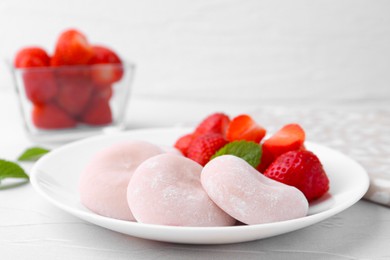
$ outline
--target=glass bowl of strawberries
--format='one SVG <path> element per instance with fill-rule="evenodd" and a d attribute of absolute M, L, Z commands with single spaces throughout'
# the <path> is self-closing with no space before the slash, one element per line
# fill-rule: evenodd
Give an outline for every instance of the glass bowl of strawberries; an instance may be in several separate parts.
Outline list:
<path fill-rule="evenodd" d="M 90 44 L 84 34 L 71 28 L 59 35 L 54 52 L 51 56 L 41 47 L 30 47 L 22 48 L 15 56 L 12 68 L 15 84 L 28 136 L 35 141 L 64 141 L 73 140 L 104 131 L 124 129 L 126 108 L 128 103 L 135 68 L 134 64 L 123 60 L 110 48 L 100 45 L 94 45 Z"/>

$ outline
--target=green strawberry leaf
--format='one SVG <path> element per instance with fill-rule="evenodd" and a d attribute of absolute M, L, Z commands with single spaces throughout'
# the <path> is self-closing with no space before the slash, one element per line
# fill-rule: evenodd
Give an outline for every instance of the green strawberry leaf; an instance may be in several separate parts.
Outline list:
<path fill-rule="evenodd" d="M 44 155 L 48 153 L 50 151 L 46 149 L 39 147 L 33 147 L 26 150 L 19 156 L 18 161 L 36 161 Z"/>
<path fill-rule="evenodd" d="M 248 162 L 249 164 L 255 168 L 260 164 L 261 160 L 262 150 L 261 146 L 257 143 L 249 141 L 234 141 L 227 144 L 219 150 L 213 155 L 211 159 L 213 159 L 216 157 L 227 154 L 236 156 L 241 158 Z"/>
<path fill-rule="evenodd" d="M 17 164 L 13 162 L 0 159 L 0 181 L 7 178 L 16 178 L 29 179 L 29 176 L 25 173 L 24 169 Z"/>

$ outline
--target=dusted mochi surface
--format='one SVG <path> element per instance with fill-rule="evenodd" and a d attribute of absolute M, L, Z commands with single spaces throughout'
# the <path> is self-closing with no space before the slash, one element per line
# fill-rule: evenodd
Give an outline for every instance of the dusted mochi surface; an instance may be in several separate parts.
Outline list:
<path fill-rule="evenodd" d="M 115 144 L 99 152 L 92 157 L 81 176 L 79 184 L 79 188 L 81 203 L 86 207 L 98 214 L 108 217 L 117 219 L 134 221 L 134 217 L 129 208 L 126 195 L 127 187 L 131 177 L 138 166 L 145 160 L 153 156 L 160 154 L 164 152 L 160 147 L 147 142 L 135 140 L 128 141 Z"/>
<path fill-rule="evenodd" d="M 127 194 L 128 202 L 136 220 L 141 223 L 167 225 L 174 226 L 227 226 L 235 224 L 235 220 L 219 208 L 208 196 L 202 187 L 200 180 L 200 175 L 203 168 L 199 164 L 185 157 L 172 154 L 162 154 L 151 158 L 145 161 L 138 167 L 129 183 Z"/>
<path fill-rule="evenodd" d="M 246 224 L 258 224 L 274 222 L 293 219 L 306 216 L 308 211 L 308 202 L 302 192 L 295 188 L 273 180 L 260 173 L 244 160 L 235 156 L 229 155 L 224 155 L 211 160 L 203 169 L 201 175 L 201 182 L 204 188 L 212 200 L 221 208 L 230 215 L 240 221 Z"/>

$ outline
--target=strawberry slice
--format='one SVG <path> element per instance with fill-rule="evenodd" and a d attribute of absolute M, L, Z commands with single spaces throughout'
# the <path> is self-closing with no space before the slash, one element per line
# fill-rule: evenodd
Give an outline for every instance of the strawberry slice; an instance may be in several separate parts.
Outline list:
<path fill-rule="evenodd" d="M 93 48 L 89 43 L 85 35 L 77 30 L 73 29 L 69 29 L 61 33 L 57 41 L 54 54 L 51 60 L 51 66 L 77 65 L 86 65 L 93 56 Z"/>
<path fill-rule="evenodd" d="M 76 121 L 63 110 L 57 106 L 53 104 L 48 103 L 46 104 L 34 105 L 32 113 L 32 121 L 35 126 L 39 128 L 46 129 L 53 129 L 70 128 L 76 126 Z"/>
<path fill-rule="evenodd" d="M 226 136 L 229 141 L 234 141 L 241 140 L 252 141 L 258 143 L 263 139 L 266 133 L 266 130 L 255 122 L 249 115 L 243 114 L 232 119 L 227 129 Z"/>
<path fill-rule="evenodd" d="M 103 87 L 111 84 L 120 80 L 123 75 L 123 71 L 122 62 L 118 55 L 112 50 L 106 47 L 102 46 L 92 46 L 94 55 L 92 57 L 89 61 L 89 65 L 98 65 L 93 67 L 91 72 L 93 81 L 99 86 L 102 85 Z"/>
<path fill-rule="evenodd" d="M 204 166 L 218 150 L 227 144 L 228 142 L 221 133 L 208 133 L 198 137 L 192 141 L 187 151 L 187 157 L 197 162 L 201 165 Z"/>
<path fill-rule="evenodd" d="M 208 133 L 218 133 L 223 135 L 224 136 L 226 132 L 226 130 L 230 122 L 229 118 L 226 114 L 222 113 L 214 113 L 205 118 L 197 127 L 194 132 L 194 136 L 199 136 Z"/>
<path fill-rule="evenodd" d="M 41 48 L 37 47 L 29 47 L 20 50 L 16 55 L 14 62 L 14 66 L 18 68 L 30 68 L 22 71 L 22 76 L 24 84 L 25 91 L 27 98 L 35 104 L 38 104 L 47 102 L 54 98 L 57 93 L 58 88 L 52 71 L 48 68 L 50 65 L 50 58 L 46 51 Z"/>
<path fill-rule="evenodd" d="M 102 98 L 98 96 L 94 96 L 84 112 L 81 117 L 81 121 L 87 124 L 92 125 L 106 125 L 112 123 L 112 114 L 110 106 L 108 100 L 104 98 Z"/>
<path fill-rule="evenodd" d="M 305 133 L 303 129 L 297 124 L 288 124 L 284 126 L 268 139 L 264 141 L 263 146 L 262 144 L 263 154 L 261 159 L 261 163 L 257 169 L 261 172 L 264 172 L 266 169 L 277 157 L 286 152 L 296 150 L 300 150 L 305 149 L 303 145 L 305 138 Z"/>
<path fill-rule="evenodd" d="M 264 175 L 275 180 L 298 188 L 305 196 L 309 202 L 319 198 L 329 190 L 329 180 L 318 157 L 310 151 L 305 150 L 303 151 L 290 151 L 279 156 L 269 167 L 265 172 Z"/>

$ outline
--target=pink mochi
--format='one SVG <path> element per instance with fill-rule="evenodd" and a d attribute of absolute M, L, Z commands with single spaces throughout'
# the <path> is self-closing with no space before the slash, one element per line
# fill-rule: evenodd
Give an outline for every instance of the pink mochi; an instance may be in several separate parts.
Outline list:
<path fill-rule="evenodd" d="M 126 194 L 128 184 L 135 170 L 142 162 L 151 157 L 160 154 L 164 152 L 161 148 L 148 142 L 133 140 L 128 141 L 115 144 L 99 152 L 93 156 L 81 176 L 79 184 L 79 188 L 81 203 L 92 211 L 100 215 L 123 220 L 135 221 L 134 217 L 128 206 Z"/>
<path fill-rule="evenodd" d="M 230 155 L 224 155 L 211 160 L 203 169 L 201 175 L 201 182 L 204 188 L 210 197 L 217 205 L 231 216 L 240 221 L 246 224 L 259 224 L 288 220 L 306 216 L 308 211 L 308 202 L 302 192 L 295 188 L 273 180 L 260 173 L 244 160 L 238 157 Z"/>
<path fill-rule="evenodd" d="M 203 168 L 199 164 L 185 157 L 172 154 L 160 154 L 145 161 L 138 167 L 129 183 L 127 194 L 128 203 L 134 216 L 137 221 L 143 223 L 176 226 L 226 226 L 233 225 L 236 221 L 217 206 L 208 196 L 202 187 L 200 180 L 200 175 Z"/>

